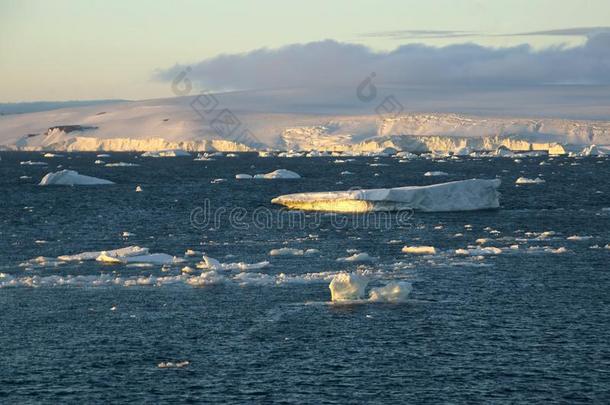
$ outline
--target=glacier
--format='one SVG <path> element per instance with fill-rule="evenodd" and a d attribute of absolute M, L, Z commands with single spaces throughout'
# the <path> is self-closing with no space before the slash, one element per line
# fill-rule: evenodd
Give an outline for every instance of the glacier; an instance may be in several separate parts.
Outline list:
<path fill-rule="evenodd" d="M 610 144 L 610 121 L 587 119 L 548 118 L 548 111 L 543 118 L 476 115 L 449 113 L 421 113 L 407 112 L 395 117 L 381 116 L 362 108 L 343 109 L 337 104 L 324 105 L 324 96 L 317 93 L 306 96 L 312 102 L 299 104 L 304 95 L 297 92 L 249 91 L 222 94 L 223 98 L 239 118 L 242 127 L 234 133 L 219 133 L 209 120 L 202 120 L 192 106 L 193 97 L 179 97 L 66 108 L 57 110 L 0 116 L 0 149 L 28 151 L 114 151 L 151 152 L 150 156 L 172 156 L 174 151 L 182 156 L 194 152 L 292 151 L 287 155 L 296 155 L 299 150 L 309 157 L 326 156 L 332 152 L 352 154 L 383 153 L 387 151 L 427 152 L 436 151 L 464 156 L 477 151 L 496 151 L 500 146 L 515 151 L 541 151 L 558 155 L 581 151 L 594 143 L 603 154 Z M 246 128 L 252 136 L 240 136 Z M 558 109 L 556 117 L 567 115 Z M 584 112 L 577 116 L 587 117 Z"/>
<path fill-rule="evenodd" d="M 499 194 L 497 190 L 501 183 L 500 179 L 471 179 L 424 186 L 411 186 L 381 189 L 317 192 L 312 192 L 282 195 L 272 199 L 272 203 L 286 206 L 287 208 L 308 211 L 319 211 L 343 213 L 361 213 L 375 211 L 383 211 L 414 210 L 428 212 L 468 211 L 499 208 Z"/>

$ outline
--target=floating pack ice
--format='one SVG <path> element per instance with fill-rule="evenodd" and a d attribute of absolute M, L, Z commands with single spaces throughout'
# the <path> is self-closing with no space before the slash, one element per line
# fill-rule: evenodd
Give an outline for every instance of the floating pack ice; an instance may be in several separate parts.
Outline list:
<path fill-rule="evenodd" d="M 471 179 L 425 186 L 412 186 L 384 189 L 355 190 L 345 191 L 302 193 L 285 195 L 274 198 L 271 203 L 283 205 L 291 209 L 348 213 L 358 213 L 374 211 L 393 211 L 410 209 L 428 212 L 466 211 L 499 208 L 499 193 L 497 189 L 500 184 L 500 180 Z"/>
<path fill-rule="evenodd" d="M 46 174 L 39 184 L 44 186 L 49 185 L 71 185 L 69 186 L 78 185 L 106 185 L 115 184 L 111 181 L 89 176 L 82 175 L 75 171 L 71 170 L 64 170 Z"/>

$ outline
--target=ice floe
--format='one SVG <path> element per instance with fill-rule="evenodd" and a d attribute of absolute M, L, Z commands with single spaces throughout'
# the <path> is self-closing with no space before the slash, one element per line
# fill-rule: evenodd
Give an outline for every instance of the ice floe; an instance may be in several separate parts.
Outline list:
<path fill-rule="evenodd" d="M 430 177 L 431 176 L 448 176 L 448 173 L 441 171 L 429 171 L 425 173 L 424 172 L 424 176 Z"/>
<path fill-rule="evenodd" d="M 171 362 L 167 361 L 169 362 L 162 362 L 157 365 L 158 368 L 182 368 L 187 366 L 191 363 L 189 361 L 185 361 Z"/>
<path fill-rule="evenodd" d="M 284 247 L 286 248 L 272 249 L 269 253 L 270 256 L 300 256 L 304 255 L 304 251 L 302 249 L 290 248 Z"/>
<path fill-rule="evenodd" d="M 78 185 L 109 185 L 114 184 L 112 181 L 79 174 L 78 172 L 71 170 L 63 170 L 58 172 L 49 173 L 43 177 L 39 185 L 43 186 L 52 185 L 67 185 L 71 186 Z"/>
<path fill-rule="evenodd" d="M 102 252 L 96 259 L 96 261 L 112 264 L 147 263 L 155 265 L 164 265 L 175 264 L 184 262 L 184 260 L 165 253 L 158 253 L 146 254 L 131 256 L 122 256 L 110 255 L 106 252 Z"/>
<path fill-rule="evenodd" d="M 456 255 L 465 256 L 479 256 L 494 255 L 498 255 L 502 253 L 502 249 L 495 247 L 472 247 L 474 248 L 458 249 L 455 252 Z"/>
<path fill-rule="evenodd" d="M 256 263 L 246 263 L 242 262 L 230 263 L 222 263 L 216 259 L 205 255 L 203 257 L 203 261 L 198 263 L 196 266 L 197 268 L 207 270 L 236 270 L 243 271 L 260 269 L 268 267 L 271 264 L 267 261 L 264 261 Z"/>
<path fill-rule="evenodd" d="M 435 255 L 437 252 L 436 248 L 432 246 L 404 246 L 401 251 L 404 253 L 412 254 L 425 255 Z"/>
<path fill-rule="evenodd" d="M 237 174 L 236 173 L 235 178 L 239 180 L 248 179 L 252 179 L 253 177 L 252 175 L 248 174 Z"/>
<path fill-rule="evenodd" d="M 124 162 L 118 162 L 114 163 L 109 163 L 105 164 L 105 167 L 135 167 L 140 166 L 139 164 Z"/>
<path fill-rule="evenodd" d="M 376 189 L 322 192 L 303 193 L 284 195 L 272 199 L 272 203 L 283 205 L 291 209 L 334 212 L 353 213 L 376 211 L 391 211 L 411 209 L 430 212 L 466 211 L 499 208 L 499 194 L 497 190 L 500 184 L 500 179 L 487 180 L 479 179 L 471 179 L 425 186 L 411 186 L 386 189 Z"/>
<path fill-rule="evenodd" d="M 33 161 L 22 161 L 21 160 L 20 165 L 33 166 L 46 166 L 49 164 L 45 162 Z"/>
<path fill-rule="evenodd" d="M 573 235 L 568 237 L 565 239 L 572 241 L 585 241 L 589 240 L 593 238 L 592 236 Z"/>
<path fill-rule="evenodd" d="M 375 261 L 378 259 L 376 258 L 371 256 L 367 253 L 365 252 L 361 252 L 363 253 L 355 253 L 351 256 L 337 259 L 338 262 L 368 262 Z"/>
<path fill-rule="evenodd" d="M 374 302 L 379 302 L 398 303 L 406 301 L 412 290 L 412 283 L 401 281 L 391 282 L 382 287 L 372 288 L 369 293 L 369 301 Z"/>

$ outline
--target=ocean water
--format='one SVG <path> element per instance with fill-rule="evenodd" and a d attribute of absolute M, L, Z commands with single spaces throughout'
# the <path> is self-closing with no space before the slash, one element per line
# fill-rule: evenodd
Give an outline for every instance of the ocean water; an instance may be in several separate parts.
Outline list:
<path fill-rule="evenodd" d="M 403 163 L 393 158 L 358 158 L 340 164 L 333 158 L 262 158 L 247 154 L 201 162 L 188 158 L 142 158 L 135 154 L 113 153 L 104 161 L 139 163 L 138 167 L 103 167 L 94 153 L 72 153 L 56 158 L 43 158 L 40 153 L 0 152 L 0 403 L 198 402 L 209 403 L 514 403 L 518 402 L 603 403 L 610 402 L 610 248 L 610 158 L 554 158 L 430 160 L 418 159 Z M 428 184 L 472 178 L 501 178 L 501 209 L 481 212 L 391 214 L 360 223 L 357 216 L 288 213 L 269 203 L 274 196 L 295 192 Z M 331 304 L 328 285 L 333 275 L 341 271 L 366 273 L 372 288 L 396 280 L 412 282 L 413 290 L 406 302 Z M 53 259 L 60 255 L 120 248 L 134 244 L 186 260 L 169 266 L 136 267 L 85 261 L 60 264 Z M 270 263 L 266 268 L 218 271 L 217 277 L 195 285 L 188 284 L 200 271 L 181 276 L 183 266 L 195 267 L 202 255 L 183 257 L 187 249 L 204 252 L 224 263 Z M 98 187 L 37 187 L 43 175 L 60 167 L 115 181 L 117 185 Z M 302 174 L 300 180 L 235 180 L 235 173 L 265 173 L 282 167 Z M 500 254 L 457 256 L 454 250 L 480 245 L 502 249 Z M 402 254 L 403 245 L 431 245 L 439 252 L 432 257 Z M 319 250 L 307 255 L 269 256 L 270 250 L 284 247 Z M 363 251 L 376 260 L 357 263 L 336 260 Z M 546 179 L 544 184 L 516 186 L 514 181 L 521 176 Z M 184 367 L 160 368 L 159 363 L 189 361 Z M 48 162 L 48 167 L 20 165 L 27 160 Z M 448 177 L 424 177 L 426 171 L 445 171 Z M 41 255 L 49 260 L 29 261 Z"/>

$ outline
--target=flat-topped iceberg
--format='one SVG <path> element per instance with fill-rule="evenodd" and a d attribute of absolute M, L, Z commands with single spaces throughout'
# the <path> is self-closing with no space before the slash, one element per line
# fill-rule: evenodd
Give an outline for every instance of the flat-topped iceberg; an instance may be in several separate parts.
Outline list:
<path fill-rule="evenodd" d="M 412 186 L 383 189 L 356 190 L 289 194 L 273 198 L 272 203 L 283 205 L 291 209 L 311 211 L 318 211 L 350 213 L 358 213 L 374 211 L 394 211 L 410 209 L 427 212 L 467 211 L 499 208 L 499 193 L 497 189 L 501 183 L 500 179 L 471 179 L 424 186 Z"/>
<path fill-rule="evenodd" d="M 71 170 L 63 170 L 61 171 L 49 173 L 43 177 L 39 185 L 43 186 L 50 185 L 68 185 L 72 186 L 77 185 L 105 185 L 116 184 L 111 181 L 94 177 L 79 174 L 78 172 Z"/>

